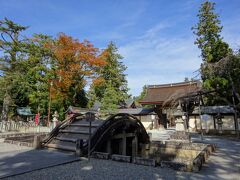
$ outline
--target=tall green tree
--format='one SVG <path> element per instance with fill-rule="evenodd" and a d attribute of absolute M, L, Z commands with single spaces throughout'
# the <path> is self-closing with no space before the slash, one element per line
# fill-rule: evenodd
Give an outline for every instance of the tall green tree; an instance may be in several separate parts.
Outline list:
<path fill-rule="evenodd" d="M 12 88 L 11 87 L 13 80 L 21 74 L 19 67 L 19 66 L 24 58 L 26 49 L 26 42 L 25 44 L 26 39 L 21 37 L 21 33 L 25 30 L 27 29 L 27 27 L 19 25 L 10 20 L 9 21 L 6 17 L 4 19 L 0 21 L 0 34 L 1 32 L 0 41 L 0 50 L 3 55 L 0 59 L 0 69 L 2 77 L 3 77 L 2 80 L 5 81 L 4 85 L 5 91 L 6 91 Z"/>
<path fill-rule="evenodd" d="M 225 77 L 227 80 L 227 84 L 228 86 L 221 92 L 218 93 L 222 93 L 220 97 L 218 98 L 222 100 L 227 104 L 233 105 L 233 104 L 237 105 L 238 110 L 240 110 L 240 78 L 239 80 L 240 74 L 240 52 L 236 52 L 236 53 L 231 54 L 224 58 L 219 61 L 219 62 L 209 65 L 212 70 L 211 73 L 212 76 L 223 77 Z M 233 102 L 234 99 L 234 104 Z"/>
<path fill-rule="evenodd" d="M 41 34 L 36 34 L 32 36 L 34 37 L 29 38 L 28 41 L 28 56 L 24 62 L 24 67 L 26 72 L 24 76 L 26 85 L 29 89 L 27 92 L 27 96 L 29 100 L 29 104 L 34 110 L 39 112 L 42 114 L 46 114 L 47 113 L 47 109 L 49 97 L 49 79 L 53 78 L 53 72 L 51 68 L 52 64 L 52 54 L 49 48 L 46 47 L 46 44 L 51 42 L 54 40 L 49 36 Z"/>
<path fill-rule="evenodd" d="M 101 101 L 101 112 L 106 114 L 111 113 L 115 113 L 118 107 L 118 104 L 121 99 L 120 96 L 119 97 L 115 88 L 114 88 L 112 84 L 108 83 L 104 93 L 103 96 L 102 100 Z"/>
<path fill-rule="evenodd" d="M 221 97 L 223 96 L 227 96 L 225 89 L 229 89 L 229 80 L 227 76 L 212 74 L 213 70 L 211 65 L 216 63 L 228 55 L 232 54 L 232 51 L 227 43 L 222 40 L 221 33 L 222 28 L 221 23 L 219 19 L 219 15 L 215 11 L 215 3 L 213 2 L 205 1 L 200 8 L 197 16 L 199 20 L 198 24 L 192 28 L 194 33 L 197 37 L 195 43 L 201 51 L 201 55 L 203 62 L 201 65 L 201 74 L 203 82 L 203 86 L 208 90 L 217 90 L 218 94 L 213 96 L 209 95 L 208 98 L 208 104 L 212 105 L 215 104 L 220 104 L 225 103 Z"/>
<path fill-rule="evenodd" d="M 128 68 L 120 61 L 124 58 L 118 53 L 118 50 L 116 46 L 113 42 L 110 42 L 108 46 L 104 51 L 102 54 L 103 55 L 106 62 L 106 65 L 102 67 L 97 70 L 100 76 L 99 78 L 99 82 L 95 83 L 94 84 L 91 88 L 90 91 L 90 106 L 93 105 L 96 100 L 102 103 L 103 104 L 109 104 L 107 105 L 103 105 L 102 110 L 107 110 L 107 108 L 111 109 L 115 109 L 119 103 L 119 102 L 123 101 L 129 97 L 128 93 L 128 89 L 125 71 Z M 111 102 L 111 97 L 113 98 Z"/>
<path fill-rule="evenodd" d="M 19 25 L 5 18 L 4 20 L 0 21 L 0 30 L 1 34 L 0 45 L 0 49 L 3 55 L 0 59 L 0 69 L 2 77 L 1 77 L 0 81 L 1 87 L 0 85 L 1 93 L 1 99 L 5 108 L 4 102 L 9 102 L 3 99 L 6 97 L 11 99 L 11 105 L 20 106 L 31 106 L 34 113 L 35 112 L 39 111 L 46 114 L 46 109 L 48 98 L 48 80 L 50 77 L 51 71 L 50 67 L 51 61 L 51 55 L 50 50 L 45 47 L 45 45 L 48 41 L 52 41 L 50 37 L 42 34 L 37 35 L 33 35 L 33 37 L 26 37 L 22 35 L 22 32 L 26 30 L 27 27 Z"/>
<path fill-rule="evenodd" d="M 22 32 L 27 29 L 27 27 L 19 25 L 10 20 L 6 18 L 4 18 L 4 19 L 0 21 L 0 50 L 3 55 L 0 59 L 0 71 L 2 78 L 0 79 L 3 86 L 0 87 L 0 90 L 5 93 L 4 94 L 2 101 L 3 103 L 2 120 L 7 120 L 7 116 L 9 108 L 10 103 L 9 105 L 10 100 L 11 102 L 13 101 L 9 99 L 15 98 L 12 95 L 15 88 L 15 85 L 18 80 L 21 79 L 23 70 L 18 68 L 21 67 L 21 63 L 24 58 L 26 55 L 25 50 L 26 52 L 26 47 L 25 38 L 21 36 Z"/>
<path fill-rule="evenodd" d="M 228 44 L 227 43 L 223 41 L 223 39 L 220 34 L 222 30 L 223 26 L 221 26 L 221 23 L 219 19 L 219 15 L 215 12 L 215 3 L 207 1 L 205 1 L 201 6 L 200 8 L 197 16 L 199 20 L 198 24 L 191 29 L 193 29 L 193 33 L 195 34 L 197 38 L 196 37 L 195 43 L 201 51 L 201 55 L 203 62 L 209 63 L 213 63 L 218 61 L 226 56 L 231 51 Z"/>

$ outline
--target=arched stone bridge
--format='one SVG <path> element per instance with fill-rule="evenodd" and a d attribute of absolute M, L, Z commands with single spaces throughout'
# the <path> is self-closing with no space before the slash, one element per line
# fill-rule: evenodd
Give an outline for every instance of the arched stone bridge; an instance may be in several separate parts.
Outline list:
<path fill-rule="evenodd" d="M 131 156 L 141 155 L 143 145 L 149 143 L 149 137 L 144 127 L 140 121 L 135 117 L 128 114 L 122 113 L 111 116 L 106 120 L 102 120 L 98 119 L 92 122 L 91 143 L 90 152 L 106 152 L 112 154 L 117 154 Z M 55 128 L 43 142 L 43 146 L 62 150 L 76 152 L 77 147 L 76 142 L 82 141 L 81 150 L 82 155 L 87 155 L 89 143 L 89 123 L 86 119 L 86 117 L 83 113 L 79 115 L 76 115 L 69 119 L 64 121 Z"/>

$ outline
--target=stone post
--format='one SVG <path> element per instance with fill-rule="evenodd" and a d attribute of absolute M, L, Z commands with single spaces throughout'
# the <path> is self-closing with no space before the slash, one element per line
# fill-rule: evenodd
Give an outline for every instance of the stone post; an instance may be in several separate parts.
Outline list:
<path fill-rule="evenodd" d="M 53 121 L 53 128 L 55 128 L 56 127 L 58 123 L 58 118 L 59 116 L 56 110 L 54 113 L 52 123 Z"/>
<path fill-rule="evenodd" d="M 83 140 L 81 139 L 77 139 L 76 144 L 76 155 L 78 156 L 82 156 Z"/>
<path fill-rule="evenodd" d="M 36 136 L 35 134 L 34 139 L 33 145 L 34 149 L 40 149 L 41 147 L 41 136 L 37 135 Z"/>

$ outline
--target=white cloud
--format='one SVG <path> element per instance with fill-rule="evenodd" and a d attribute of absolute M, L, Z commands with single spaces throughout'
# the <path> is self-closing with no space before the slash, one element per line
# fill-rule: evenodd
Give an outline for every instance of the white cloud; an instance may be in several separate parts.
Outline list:
<path fill-rule="evenodd" d="M 120 53 L 124 56 L 124 62 L 128 68 L 127 72 L 128 76 L 128 81 L 130 89 L 130 93 L 134 95 L 138 95 L 142 89 L 142 86 L 146 84 L 154 84 L 169 83 L 174 82 L 183 81 L 186 76 L 191 77 L 195 76 L 194 71 L 198 70 L 201 62 L 200 58 L 198 56 L 200 52 L 194 44 L 193 36 L 183 37 L 177 35 L 168 37 L 164 36 L 160 31 L 165 30 L 172 27 L 168 24 L 158 24 L 144 33 L 141 37 L 137 37 L 135 41 L 129 43 L 119 48 Z"/>
<path fill-rule="evenodd" d="M 139 38 L 139 39 L 152 38 L 154 39 L 156 35 L 157 34 L 162 30 L 167 28 L 172 26 L 168 23 L 166 22 L 162 22 L 158 24 L 146 31 L 144 35 Z"/>
<path fill-rule="evenodd" d="M 222 35 L 224 39 L 228 44 L 229 42 L 230 47 L 234 49 L 235 50 L 240 49 L 240 37 L 239 33 L 240 23 L 239 17 L 238 19 L 232 19 L 225 22 L 223 22 L 224 26 L 222 31 Z"/>

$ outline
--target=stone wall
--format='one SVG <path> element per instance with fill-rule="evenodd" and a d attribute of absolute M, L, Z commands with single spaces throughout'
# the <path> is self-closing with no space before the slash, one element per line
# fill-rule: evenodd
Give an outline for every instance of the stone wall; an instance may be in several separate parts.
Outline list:
<path fill-rule="evenodd" d="M 232 115 L 224 115 L 224 118 L 221 120 L 223 121 L 222 130 L 235 130 L 234 120 L 234 116 Z M 190 116 L 189 119 L 189 130 L 193 132 L 201 129 L 199 116 L 195 115 L 197 116 Z M 213 116 L 208 116 L 210 117 L 209 120 L 202 120 L 202 129 L 206 130 L 206 131 L 215 129 L 214 128 L 214 121 Z M 216 129 L 218 129 L 218 125 L 216 122 Z"/>
<path fill-rule="evenodd" d="M 166 144 L 158 143 L 152 143 L 149 147 L 145 152 L 145 157 L 148 158 L 153 159 L 155 160 L 157 165 L 159 165 L 163 167 L 170 167 L 176 170 L 189 171 L 198 171 L 200 170 L 202 165 L 208 157 L 210 153 L 214 151 L 215 147 L 214 145 L 205 144 L 199 143 L 184 143 L 171 141 L 169 142 L 164 143 Z"/>

